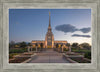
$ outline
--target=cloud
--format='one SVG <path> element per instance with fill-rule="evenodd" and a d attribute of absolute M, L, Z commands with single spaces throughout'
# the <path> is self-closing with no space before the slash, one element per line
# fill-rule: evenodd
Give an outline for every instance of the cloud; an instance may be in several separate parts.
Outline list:
<path fill-rule="evenodd" d="M 80 31 L 84 33 L 86 33 L 90 32 L 91 28 L 89 27 L 87 28 L 83 28 L 78 31 Z"/>
<path fill-rule="evenodd" d="M 72 37 L 83 37 L 90 38 L 92 36 L 88 35 L 85 35 L 73 34 Z"/>
<path fill-rule="evenodd" d="M 61 31 L 65 33 L 70 32 L 72 33 L 78 30 L 75 26 L 73 26 L 70 24 L 62 24 L 64 25 L 59 25 L 54 28 L 58 31 Z"/>
<path fill-rule="evenodd" d="M 80 31 L 84 33 L 87 33 L 91 31 L 91 28 L 90 27 L 86 28 L 83 28 L 79 29 L 74 26 L 70 24 L 65 24 L 61 25 L 57 25 L 55 28 L 55 30 L 64 32 L 65 33 L 71 32 L 72 33 L 76 31 Z"/>

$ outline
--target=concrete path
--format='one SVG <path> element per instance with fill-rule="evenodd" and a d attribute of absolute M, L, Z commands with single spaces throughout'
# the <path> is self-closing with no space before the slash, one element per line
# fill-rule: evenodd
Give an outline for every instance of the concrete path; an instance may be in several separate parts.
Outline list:
<path fill-rule="evenodd" d="M 37 53 L 37 56 L 34 60 L 34 58 L 28 63 L 69 63 L 69 61 L 65 60 L 62 55 L 62 53 L 57 53 L 59 52 L 54 51 L 51 49 L 44 51 L 40 53 Z"/>

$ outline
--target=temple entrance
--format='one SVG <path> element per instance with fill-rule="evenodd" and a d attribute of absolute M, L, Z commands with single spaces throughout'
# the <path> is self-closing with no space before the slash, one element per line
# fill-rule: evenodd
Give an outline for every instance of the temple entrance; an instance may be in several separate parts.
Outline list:
<path fill-rule="evenodd" d="M 52 46 L 50 45 L 48 45 L 47 48 L 52 48 Z"/>

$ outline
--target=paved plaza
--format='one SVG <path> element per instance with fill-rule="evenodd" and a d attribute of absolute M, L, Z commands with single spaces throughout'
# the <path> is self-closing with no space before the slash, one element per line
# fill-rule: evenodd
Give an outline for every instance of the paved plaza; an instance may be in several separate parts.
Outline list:
<path fill-rule="evenodd" d="M 45 51 L 40 52 L 42 53 L 37 53 L 37 57 L 36 58 L 32 58 L 30 62 L 29 60 L 29 63 L 69 63 L 69 61 L 65 60 L 63 57 L 62 53 L 59 53 L 53 50 L 53 49 L 49 49 Z"/>

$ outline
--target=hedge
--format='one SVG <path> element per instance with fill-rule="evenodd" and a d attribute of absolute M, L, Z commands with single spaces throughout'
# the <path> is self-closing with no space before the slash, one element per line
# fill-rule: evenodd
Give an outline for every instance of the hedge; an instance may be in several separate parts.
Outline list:
<path fill-rule="evenodd" d="M 8 51 L 10 52 L 8 53 L 23 53 L 24 51 L 25 50 L 17 49 L 12 49 Z"/>
<path fill-rule="evenodd" d="M 85 54 L 85 58 L 91 59 L 91 52 L 86 52 Z"/>

